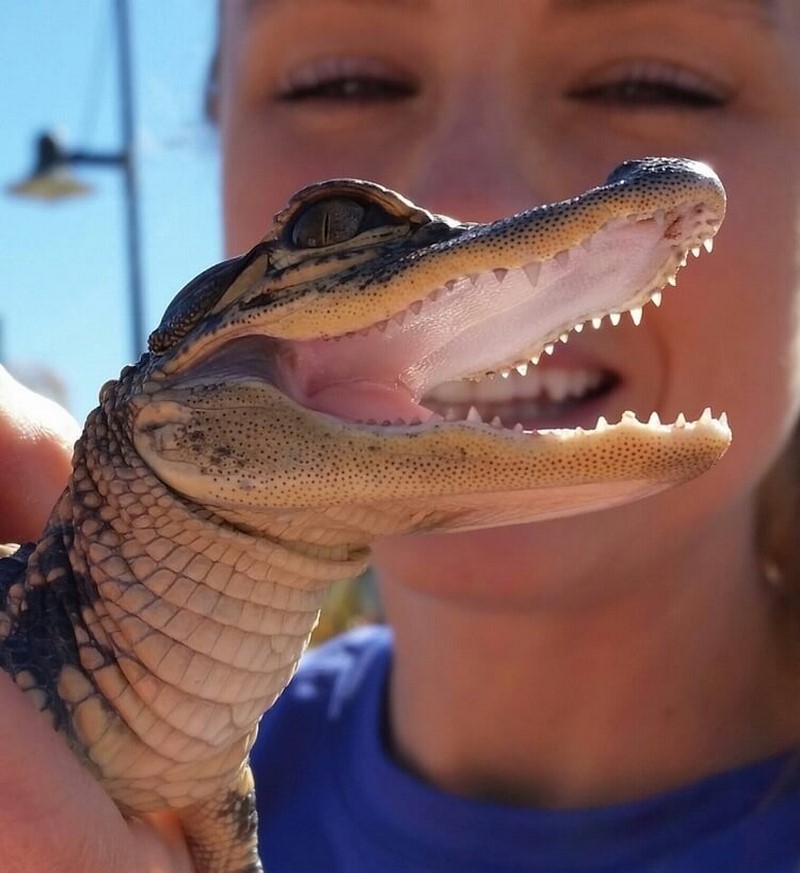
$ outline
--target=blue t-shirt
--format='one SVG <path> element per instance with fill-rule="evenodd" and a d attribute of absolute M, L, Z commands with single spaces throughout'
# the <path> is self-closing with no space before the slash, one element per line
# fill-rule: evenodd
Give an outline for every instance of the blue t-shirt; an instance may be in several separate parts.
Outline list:
<path fill-rule="evenodd" d="M 702 780 L 697 784 L 641 801 L 595 809 L 563 811 L 512 808 L 446 795 L 401 769 L 388 753 L 381 735 L 386 686 L 391 656 L 391 633 L 382 627 L 354 631 L 308 654 L 286 693 L 264 718 L 252 757 L 257 792 L 262 857 L 268 873 L 520 873 L 679 873 L 798 873 L 800 869 L 800 774 L 793 754 Z"/>

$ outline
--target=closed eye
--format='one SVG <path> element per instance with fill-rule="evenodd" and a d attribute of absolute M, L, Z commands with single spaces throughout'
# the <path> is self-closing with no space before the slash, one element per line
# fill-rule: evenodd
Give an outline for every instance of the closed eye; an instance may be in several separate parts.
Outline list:
<path fill-rule="evenodd" d="M 355 104 L 393 102 L 416 96 L 419 90 L 418 85 L 408 72 L 377 58 L 354 56 L 333 56 L 313 60 L 289 71 L 277 89 L 276 100 L 287 103 L 304 103 Z"/>
<path fill-rule="evenodd" d="M 671 64 L 641 62 L 597 76 L 582 84 L 571 89 L 566 95 L 571 99 L 619 108 L 686 109 L 705 110 L 721 108 L 729 102 L 730 96 L 723 87 L 705 77 Z"/>

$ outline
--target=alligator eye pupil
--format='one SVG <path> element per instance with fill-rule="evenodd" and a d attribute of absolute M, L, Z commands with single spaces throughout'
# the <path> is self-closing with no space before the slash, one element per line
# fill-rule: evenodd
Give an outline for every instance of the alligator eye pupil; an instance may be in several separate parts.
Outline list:
<path fill-rule="evenodd" d="M 291 241 L 294 246 L 300 248 L 314 248 L 332 245 L 350 240 L 359 232 L 365 213 L 365 207 L 355 200 L 344 198 L 332 198 L 313 203 L 297 217 L 291 232 Z"/>

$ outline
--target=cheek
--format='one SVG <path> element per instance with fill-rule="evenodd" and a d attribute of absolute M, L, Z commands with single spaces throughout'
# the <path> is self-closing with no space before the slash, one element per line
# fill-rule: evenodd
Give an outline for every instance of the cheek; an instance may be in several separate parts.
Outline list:
<path fill-rule="evenodd" d="M 794 194 L 786 188 L 761 186 L 747 180 L 744 184 L 728 181 L 729 213 L 712 255 L 688 266 L 668 306 L 664 307 L 661 337 L 667 356 L 669 377 L 664 407 L 672 414 L 682 409 L 693 416 L 710 404 L 716 413 L 728 411 L 735 438 L 726 466 L 749 467 L 749 475 L 757 480 L 764 473 L 793 427 L 800 408 L 800 375 L 796 213 Z"/>

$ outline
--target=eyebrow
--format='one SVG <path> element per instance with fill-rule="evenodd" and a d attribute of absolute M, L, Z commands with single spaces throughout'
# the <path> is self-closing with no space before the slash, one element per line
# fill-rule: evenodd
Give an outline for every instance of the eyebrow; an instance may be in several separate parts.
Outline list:
<path fill-rule="evenodd" d="M 718 12 L 729 17 L 747 17 L 765 25 L 775 25 L 776 0 L 671 0 L 692 7 L 705 6 L 707 11 Z M 660 5 L 664 0 L 550 0 L 551 7 L 555 10 L 586 11 L 596 8 L 616 6 L 635 6 Z"/>
<path fill-rule="evenodd" d="M 399 7 L 408 8 L 422 9 L 430 7 L 431 3 L 427 0 L 328 0 L 331 2 L 347 3 L 356 6 L 374 6 L 390 8 L 395 8 Z M 297 0 L 245 0 L 245 11 L 248 16 L 255 7 L 273 8 L 284 5 L 288 6 Z"/>

